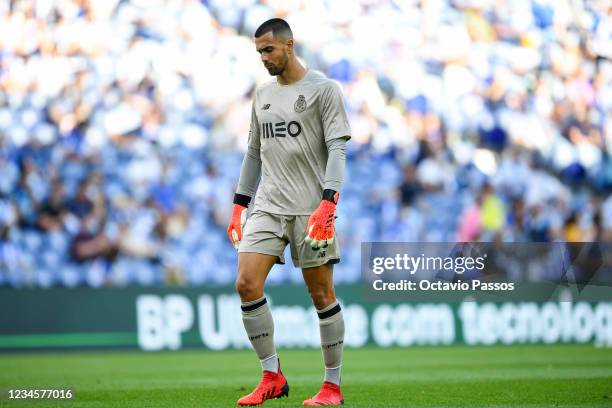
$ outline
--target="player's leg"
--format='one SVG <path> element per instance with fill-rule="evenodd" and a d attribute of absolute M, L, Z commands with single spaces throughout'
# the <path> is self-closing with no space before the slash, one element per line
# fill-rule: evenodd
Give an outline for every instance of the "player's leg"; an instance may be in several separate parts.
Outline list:
<path fill-rule="evenodd" d="M 318 312 L 321 341 L 321 345 L 325 367 L 325 378 L 321 391 L 312 398 L 304 401 L 304 405 L 316 406 L 325 405 L 339 405 L 343 403 L 343 398 L 339 387 L 340 379 L 340 367 L 342 363 L 342 350 L 344 338 L 344 322 L 341 309 L 336 299 L 333 281 L 333 264 L 338 263 L 340 259 L 340 254 L 337 240 L 327 247 L 315 251 L 304 241 L 309 216 L 295 216 L 292 222 L 288 222 L 288 230 L 291 243 L 291 251 L 294 264 L 302 269 L 303 276 L 313 303 Z"/>
<path fill-rule="evenodd" d="M 238 275 L 236 281 L 236 289 L 240 297 L 243 324 L 253 347 L 260 360 L 264 371 L 278 372 L 277 356 L 274 344 L 274 326 L 272 316 L 263 292 L 265 281 L 272 267 L 277 261 L 279 257 L 266 254 L 242 252 L 238 257 Z"/>
<path fill-rule="evenodd" d="M 325 365 L 325 381 L 340 385 L 340 368 L 342 361 L 342 354 L 344 338 L 344 321 L 341 308 L 335 296 L 335 292 L 333 284 L 333 270 L 332 265 L 327 264 L 319 266 L 303 269 L 303 274 L 308 290 L 318 314 L 320 330 L 322 352 Z"/>
<path fill-rule="evenodd" d="M 238 273 L 236 281 L 236 288 L 241 300 L 241 306 L 242 318 L 246 333 L 262 365 L 263 377 L 258 386 L 249 394 L 237 400 L 239 405 L 258 405 L 271 398 L 278 398 L 288 395 L 289 386 L 281 370 L 274 343 L 274 324 L 267 300 L 264 294 L 265 281 L 275 262 L 284 263 L 283 254 L 286 243 L 284 239 L 280 219 L 274 215 L 255 211 L 247 221 L 239 248 L 238 265 Z"/>
<path fill-rule="evenodd" d="M 316 406 L 321 405 L 340 405 L 344 403 L 340 387 L 340 371 L 342 363 L 342 357 L 345 327 L 341 308 L 336 298 L 333 283 L 333 267 L 330 263 L 322 265 L 303 269 L 303 274 L 308 290 L 318 314 L 320 330 L 321 346 L 325 368 L 324 382 L 321 391 L 312 398 L 304 401 L 304 405 Z"/>

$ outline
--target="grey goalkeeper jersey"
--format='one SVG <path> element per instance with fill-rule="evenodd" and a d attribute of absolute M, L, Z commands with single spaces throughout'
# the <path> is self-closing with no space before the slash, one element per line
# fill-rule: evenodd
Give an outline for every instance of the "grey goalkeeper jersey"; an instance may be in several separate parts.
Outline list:
<path fill-rule="evenodd" d="M 342 139 L 348 140 L 350 136 L 350 128 L 344 106 L 342 93 L 338 84 L 316 71 L 308 70 L 302 79 L 290 85 L 281 85 L 275 80 L 264 84 L 257 89 L 254 95 L 247 156 L 242 170 L 237 193 L 252 196 L 258 179 L 257 170 L 245 165 L 248 161 L 261 163 L 261 178 L 255 199 L 255 208 L 275 214 L 292 215 L 310 215 L 319 205 L 324 187 L 328 157 L 328 147 L 333 146 Z M 335 173 L 334 166 L 328 172 Z M 342 161 L 344 153 L 342 140 Z"/>

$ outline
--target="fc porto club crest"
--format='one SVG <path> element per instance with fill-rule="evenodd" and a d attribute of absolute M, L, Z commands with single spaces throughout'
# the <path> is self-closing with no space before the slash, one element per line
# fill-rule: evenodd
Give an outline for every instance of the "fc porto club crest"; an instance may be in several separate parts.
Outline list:
<path fill-rule="evenodd" d="M 301 113 L 306 110 L 307 106 L 307 103 L 304 95 L 299 95 L 299 96 L 295 103 L 294 104 L 294 108 L 295 112 L 300 113 Z"/>

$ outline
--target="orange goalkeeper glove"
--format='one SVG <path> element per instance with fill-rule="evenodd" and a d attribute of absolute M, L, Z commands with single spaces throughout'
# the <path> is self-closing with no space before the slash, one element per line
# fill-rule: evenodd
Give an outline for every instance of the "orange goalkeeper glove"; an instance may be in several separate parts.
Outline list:
<path fill-rule="evenodd" d="M 251 198 L 247 196 L 236 193 L 234 197 L 234 203 L 232 215 L 227 229 L 227 233 L 230 240 L 235 249 L 238 249 L 242 236 L 243 230 L 247 217 L 247 208 Z"/>
<path fill-rule="evenodd" d="M 308 222 L 305 240 L 307 244 L 311 246 L 313 250 L 324 248 L 333 243 L 335 230 L 334 226 L 335 222 L 335 211 L 339 196 L 339 193 L 330 189 L 325 189 L 323 193 L 323 198 L 319 206 L 310 217 Z"/>

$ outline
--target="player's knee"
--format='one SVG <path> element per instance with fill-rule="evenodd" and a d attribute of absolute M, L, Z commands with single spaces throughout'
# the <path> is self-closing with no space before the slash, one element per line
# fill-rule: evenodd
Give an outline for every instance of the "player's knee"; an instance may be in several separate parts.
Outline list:
<path fill-rule="evenodd" d="M 255 280 L 248 278 L 244 276 L 239 276 L 236 281 L 235 286 L 236 290 L 240 297 L 242 301 L 249 301 L 259 299 L 262 295 L 261 290 Z"/>
<path fill-rule="evenodd" d="M 332 288 L 318 287 L 316 288 L 310 288 L 309 291 L 313 304 L 316 309 L 322 309 L 332 304 L 335 300 L 335 296 L 334 292 Z"/>

